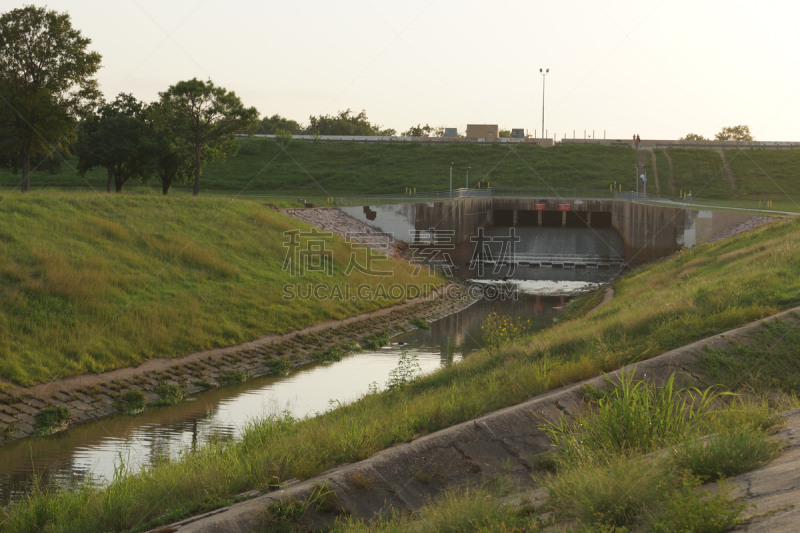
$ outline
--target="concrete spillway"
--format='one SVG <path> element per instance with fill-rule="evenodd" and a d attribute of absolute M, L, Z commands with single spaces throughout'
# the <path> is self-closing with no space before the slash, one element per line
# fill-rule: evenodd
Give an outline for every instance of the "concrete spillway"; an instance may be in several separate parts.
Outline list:
<path fill-rule="evenodd" d="M 397 240 L 412 243 L 431 230 L 448 233 L 451 244 L 462 245 L 475 240 L 481 228 L 516 227 L 520 232 L 527 228 L 551 228 L 560 231 L 578 230 L 582 232 L 605 230 L 613 231 L 620 239 L 620 248 L 615 251 L 616 255 L 622 255 L 626 264 L 634 266 L 667 256 L 682 248 L 691 248 L 712 236 L 748 220 L 754 215 L 746 213 L 736 213 L 646 204 L 627 200 L 603 199 L 569 200 L 522 198 L 461 198 L 450 200 L 389 205 L 340 207 L 342 211 L 383 232 L 392 233 Z M 535 253 L 542 254 L 595 255 L 588 243 L 592 240 L 575 238 L 575 247 L 568 251 L 544 244 Z"/>

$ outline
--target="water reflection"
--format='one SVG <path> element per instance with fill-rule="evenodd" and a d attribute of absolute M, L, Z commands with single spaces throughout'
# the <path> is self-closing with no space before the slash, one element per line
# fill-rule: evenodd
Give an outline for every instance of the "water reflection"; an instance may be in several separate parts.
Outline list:
<path fill-rule="evenodd" d="M 138 416 L 117 415 L 79 425 L 64 434 L 43 438 L 32 438 L 12 443 L 0 449 L 0 501 L 8 501 L 29 489 L 34 470 L 40 473 L 43 484 L 63 486 L 92 479 L 103 481 L 112 477 L 115 469 L 124 463 L 134 468 L 203 444 L 218 436 L 236 436 L 252 418 L 287 411 L 296 417 L 313 416 L 330 408 L 332 402 L 346 403 L 355 400 L 373 384 L 384 385 L 404 350 L 416 355 L 424 373 L 431 372 L 446 363 L 448 341 L 453 346 L 456 362 L 484 345 L 480 324 L 490 312 L 529 318 L 536 329 L 546 328 L 576 291 L 585 290 L 589 283 L 561 284 L 561 293 L 548 282 L 527 282 L 527 287 L 518 300 L 503 302 L 481 301 L 462 311 L 433 323 L 428 331 L 416 330 L 392 339 L 391 345 L 381 350 L 352 355 L 337 363 L 307 366 L 285 378 L 262 377 L 233 386 L 202 392 L 175 406 L 149 409 Z"/>

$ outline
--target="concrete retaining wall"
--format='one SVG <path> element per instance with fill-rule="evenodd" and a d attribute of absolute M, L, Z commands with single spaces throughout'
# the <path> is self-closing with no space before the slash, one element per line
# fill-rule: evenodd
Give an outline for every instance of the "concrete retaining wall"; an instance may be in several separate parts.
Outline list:
<path fill-rule="evenodd" d="M 492 198 L 463 198 L 453 200 L 386 205 L 339 207 L 343 212 L 379 231 L 393 234 L 396 240 L 409 243 L 414 241 L 415 232 L 425 232 L 433 228 L 439 231 L 453 231 L 452 243 L 456 244 L 469 241 L 471 236 L 477 234 L 478 229 L 492 224 Z"/>
<path fill-rule="evenodd" d="M 629 201 L 604 199 L 568 200 L 521 198 L 462 198 L 454 200 L 375 206 L 341 207 L 342 211 L 380 231 L 394 234 L 395 238 L 403 242 L 413 242 L 414 232 L 426 232 L 431 228 L 441 231 L 452 231 L 452 244 L 469 243 L 472 236 L 477 235 L 478 228 L 493 225 L 517 225 L 518 221 L 529 221 L 535 210 L 535 204 L 545 204 L 545 211 L 535 212 L 541 226 L 541 214 L 559 212 L 559 204 L 569 204 L 570 212 L 578 215 L 581 221 L 592 227 L 591 213 L 611 213 L 611 227 L 617 231 L 624 241 L 626 262 L 632 267 L 667 256 L 684 247 L 691 248 L 716 234 L 736 226 L 756 216 L 749 213 L 733 213 L 652 205 Z M 566 226 L 568 220 L 574 224 L 565 211 L 560 213 Z"/>

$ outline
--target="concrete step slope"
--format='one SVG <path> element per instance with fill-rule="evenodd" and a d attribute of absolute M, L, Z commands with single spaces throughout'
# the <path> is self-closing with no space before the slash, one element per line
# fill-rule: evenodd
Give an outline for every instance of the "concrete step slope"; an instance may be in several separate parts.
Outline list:
<path fill-rule="evenodd" d="M 531 487 L 536 456 L 550 450 L 550 441 L 541 427 L 562 417 L 579 415 L 585 408 L 579 389 L 585 384 L 604 389 L 612 381 L 618 380 L 622 372 L 633 372 L 638 379 L 646 378 L 660 384 L 675 372 L 679 373 L 679 381 L 704 381 L 697 364 L 699 354 L 707 347 L 715 349 L 726 348 L 731 340 L 744 340 L 763 323 L 780 318 L 797 322 L 796 308 L 724 333 L 707 338 L 608 374 L 559 388 L 517 404 L 385 450 L 366 460 L 338 467 L 313 478 L 288 484 L 284 489 L 259 496 L 247 501 L 156 530 L 183 533 L 233 532 L 238 533 L 259 530 L 261 518 L 268 506 L 286 499 L 306 499 L 315 488 L 323 484 L 337 493 L 342 510 L 361 518 L 370 518 L 389 509 L 410 510 L 419 508 L 443 490 L 479 480 L 483 476 L 495 473 L 511 475 Z"/>

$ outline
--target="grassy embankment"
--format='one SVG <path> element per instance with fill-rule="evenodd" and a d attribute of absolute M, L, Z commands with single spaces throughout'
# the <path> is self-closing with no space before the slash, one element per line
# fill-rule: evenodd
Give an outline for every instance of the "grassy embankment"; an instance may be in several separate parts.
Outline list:
<path fill-rule="evenodd" d="M 338 319 L 397 303 L 385 300 L 321 301 L 312 306 L 300 300 L 282 300 L 283 283 L 369 284 L 374 287 L 382 279 L 354 272 L 349 276 L 343 275 L 352 249 L 337 235 L 331 242 L 334 275 L 331 279 L 323 272 L 309 272 L 302 280 L 281 269 L 287 250 L 283 232 L 308 226 L 253 201 L 147 195 L 100 196 L 88 193 L 35 192 L 27 195 L 11 194 L 0 205 L 0 377 L 25 386 L 57 378 L 135 365 L 153 357 L 172 357 L 207 348 L 233 345 L 268 334 L 284 333 L 327 320 Z M 377 267 L 395 272 L 389 283 L 412 283 L 411 266 L 405 261 L 376 262 Z M 366 262 L 361 249 L 358 261 Z"/>
<path fill-rule="evenodd" d="M 708 245 L 636 271 L 616 283 L 616 297 L 590 316 L 576 317 L 530 337 L 511 341 L 492 351 L 482 352 L 392 393 L 369 394 L 357 402 L 314 419 L 298 421 L 279 417 L 258 421 L 245 429 L 242 440 L 209 447 L 138 473 L 122 470 L 107 488 L 86 487 L 68 492 L 36 493 L 12 508 L 0 531 L 109 531 L 141 530 L 154 521 L 161 522 L 224 504 L 232 495 L 253 488 L 268 490 L 283 479 L 311 477 L 337 464 L 363 459 L 393 444 L 461 422 L 491 410 L 523 401 L 533 395 L 650 357 L 702 338 L 800 304 L 800 221 L 775 224 L 723 242 Z M 785 360 L 786 375 L 799 375 L 799 357 Z M 799 393 L 797 381 L 784 389 L 788 392 Z"/>
<path fill-rule="evenodd" d="M 466 167 L 470 167 L 470 183 L 473 188 L 480 179 L 488 180 L 494 186 L 525 187 L 597 188 L 608 189 L 610 183 L 630 175 L 631 186 L 636 155 L 630 148 L 601 146 L 544 148 L 533 146 L 514 146 L 463 144 L 442 146 L 413 143 L 393 145 L 381 144 L 292 142 L 283 152 L 275 142 L 267 139 L 240 140 L 241 148 L 237 156 L 210 165 L 204 170 L 200 185 L 204 191 L 227 191 L 266 194 L 312 194 L 319 198 L 343 194 L 403 193 L 407 186 L 422 191 L 446 189 L 449 185 L 449 165 L 454 160 L 454 187 L 464 187 L 466 177 Z M 104 191 L 107 177 L 105 170 L 95 170 L 82 179 L 65 165 L 59 174 L 36 173 L 32 179 L 32 186 L 65 187 L 94 187 Z M 0 171 L 0 186 L 15 186 L 20 179 L 6 171 Z M 190 190 L 190 185 L 182 185 L 179 190 Z"/>
<path fill-rule="evenodd" d="M 499 187 L 545 187 L 607 189 L 612 182 L 622 183 L 623 190 L 635 190 L 634 166 L 638 156 L 633 149 L 617 146 L 570 145 L 552 147 L 462 144 L 444 145 L 405 144 L 401 145 L 376 144 L 292 142 L 283 153 L 274 141 L 262 139 L 240 140 L 241 148 L 237 156 L 209 165 L 204 171 L 200 187 L 206 192 L 286 196 L 295 199 L 301 195 L 310 201 L 324 202 L 329 195 L 401 193 L 408 187 L 422 191 L 446 189 L 449 185 L 449 164 L 455 161 L 454 186 L 463 186 L 468 165 L 472 187 L 482 178 Z M 790 197 L 800 184 L 800 150 L 727 150 L 724 155 L 734 175 L 735 191 L 731 188 L 718 153 L 712 150 L 668 149 L 672 160 L 675 193 L 692 190 L 696 199 L 740 200 L 774 200 L 776 209 L 799 210 L 798 206 Z M 90 172 L 85 179 L 74 174 L 74 158 L 55 175 L 37 171 L 32 178 L 32 187 L 90 187 L 105 191 L 107 174 L 101 169 Z M 662 195 L 668 195 L 669 164 L 662 149 L 656 151 Z M 0 186 L 16 186 L 20 178 L 3 169 L 0 173 Z M 172 194 L 186 194 L 192 187 L 181 184 Z M 649 153 L 646 158 L 649 175 L 653 175 Z M 136 183 L 129 183 L 124 190 L 136 189 Z"/>
<path fill-rule="evenodd" d="M 731 185 L 719 154 L 711 150 L 681 149 L 666 149 L 673 163 L 673 182 L 676 194 L 691 191 L 697 200 L 737 200 L 757 202 L 761 200 L 773 200 L 773 208 L 779 210 L 796 211 L 800 210 L 800 198 L 794 197 L 800 183 L 800 151 L 756 150 L 728 150 L 724 151 L 726 161 L 733 174 L 735 189 L 731 189 Z M 669 175 L 669 164 L 664 150 L 658 149 L 656 153 L 662 194 L 668 194 L 667 179 Z"/>
<path fill-rule="evenodd" d="M 671 379 L 661 388 L 625 375 L 619 385 L 605 391 L 584 387 L 584 401 L 593 408 L 576 420 L 553 423 L 546 429 L 555 444 L 554 453 L 538 458 L 537 484 L 547 489 L 547 497 L 526 490 L 504 473 L 491 474 L 474 485 L 446 491 L 434 501 L 413 513 L 397 514 L 370 522 L 344 517 L 330 529 L 338 533 L 375 533 L 440 531 L 459 532 L 495 531 L 513 533 L 548 531 L 627 533 L 634 531 L 653 533 L 721 533 L 749 518 L 747 503 L 730 499 L 731 486 L 725 479 L 759 468 L 781 453 L 782 444 L 770 435 L 782 427 L 782 420 L 774 414 L 800 405 L 796 395 L 783 394 L 778 401 L 753 396 L 753 388 L 767 392 L 797 389 L 790 384 L 800 378 L 800 366 L 793 362 L 797 351 L 790 337 L 800 334 L 800 326 L 782 321 L 761 329 L 730 371 L 731 353 L 708 352 L 700 363 L 708 369 L 727 369 L 722 378 L 733 391 L 747 392 L 743 397 L 720 388 L 679 390 Z M 264 524 L 277 524 L 289 531 L 304 531 L 304 516 L 277 516 L 271 508 L 264 514 Z M 720 482 L 717 492 L 697 490 L 706 482 Z M 785 371 L 774 378 L 762 370 Z M 309 502 L 299 502 L 300 509 Z"/>

